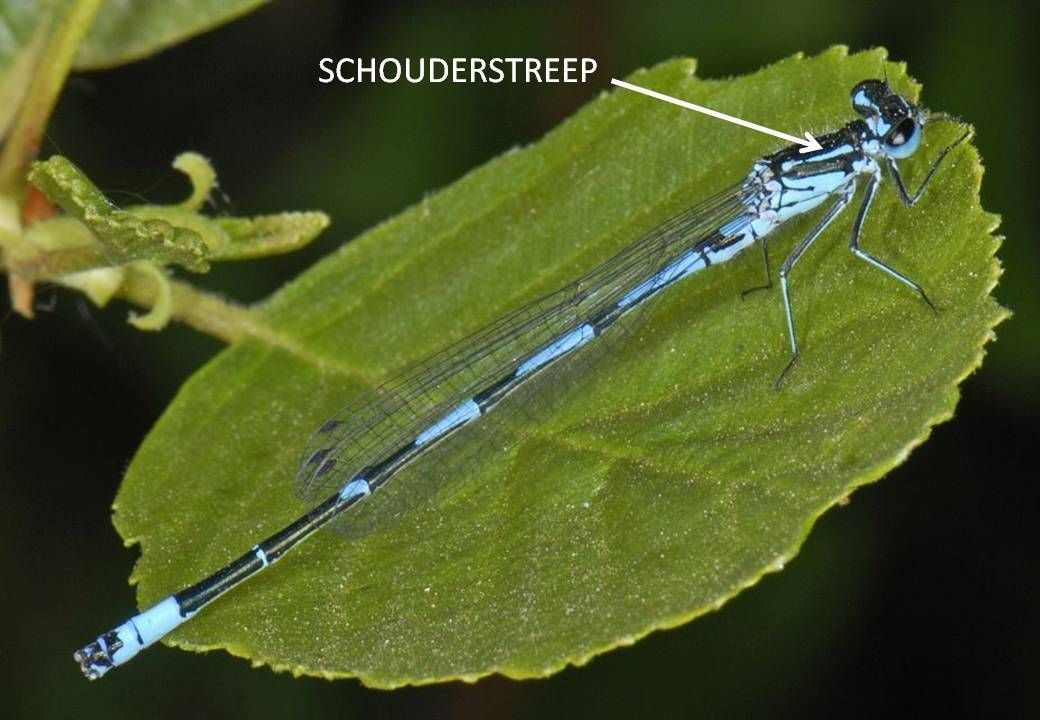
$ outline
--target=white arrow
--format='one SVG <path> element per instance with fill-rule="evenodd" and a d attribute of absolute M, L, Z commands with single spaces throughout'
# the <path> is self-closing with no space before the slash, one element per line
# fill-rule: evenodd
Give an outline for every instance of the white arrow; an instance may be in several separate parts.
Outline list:
<path fill-rule="evenodd" d="M 695 111 L 754 130 L 774 136 L 804 146 L 799 149 L 799 153 L 804 153 L 822 149 L 822 145 L 807 131 L 804 139 L 778 131 L 732 116 L 645 88 L 612 78 L 611 84 L 688 109 Z"/>

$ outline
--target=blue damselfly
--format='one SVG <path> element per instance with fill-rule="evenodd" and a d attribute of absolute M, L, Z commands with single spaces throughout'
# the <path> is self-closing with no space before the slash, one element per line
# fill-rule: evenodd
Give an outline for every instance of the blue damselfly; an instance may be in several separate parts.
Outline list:
<path fill-rule="evenodd" d="M 531 395 L 530 391 L 593 346 L 603 346 L 605 338 L 616 337 L 634 311 L 683 278 L 731 258 L 760 242 L 770 277 L 765 239 L 788 221 L 829 202 L 830 206 L 784 261 L 778 273 L 791 356 L 776 382 L 778 386 L 799 355 L 788 280 L 791 270 L 816 239 L 851 202 L 861 183 L 866 183 L 848 242 L 852 253 L 918 293 L 930 307 L 935 308 L 919 284 L 862 249 L 858 240 L 886 168 L 899 197 L 907 207 L 915 205 L 948 152 L 970 135 L 969 129 L 939 153 L 916 191 L 909 193 L 896 163 L 918 150 L 926 123 L 956 118 L 926 113 L 880 80 L 865 80 L 852 88 L 852 106 L 861 117 L 818 139 L 821 148 L 804 153 L 795 145 L 754 161 L 744 180 L 664 222 L 603 264 L 561 290 L 517 310 L 357 399 L 317 429 L 304 451 L 297 477 L 297 493 L 312 505 L 308 512 L 207 578 L 172 595 L 102 635 L 74 654 L 84 673 L 91 680 L 124 663 L 230 589 L 272 564 L 310 535 L 340 518 L 344 526 L 359 533 L 392 521 L 415 498 L 433 493 L 433 485 L 406 473 L 437 450 L 463 451 L 458 439 Z"/>

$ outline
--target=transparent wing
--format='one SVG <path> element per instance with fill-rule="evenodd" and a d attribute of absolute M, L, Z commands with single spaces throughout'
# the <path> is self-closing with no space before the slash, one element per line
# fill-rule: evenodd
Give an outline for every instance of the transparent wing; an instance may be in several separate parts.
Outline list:
<path fill-rule="evenodd" d="M 615 307 L 619 300 L 683 253 L 718 239 L 718 227 L 746 212 L 739 185 L 710 198 L 662 223 L 608 261 L 560 290 L 513 311 L 492 324 L 406 370 L 375 389 L 360 394 L 312 435 L 302 456 L 295 487 L 298 497 L 311 503 L 320 502 L 361 473 L 414 443 L 417 436 L 459 405 L 515 371 L 517 366 L 565 333 Z M 537 373 L 484 416 L 468 424 L 413 459 L 385 485 L 344 515 L 337 528 L 349 535 L 358 535 L 389 527 L 417 503 L 432 496 L 443 483 L 462 472 L 484 452 L 502 446 L 490 431 L 507 423 L 530 422 L 545 408 L 547 395 L 557 401 L 572 383 L 557 382 L 563 373 L 587 370 L 593 359 L 633 325 L 633 311 L 580 351 L 566 355 L 542 372 Z M 551 385 L 551 394 L 542 390 Z"/>

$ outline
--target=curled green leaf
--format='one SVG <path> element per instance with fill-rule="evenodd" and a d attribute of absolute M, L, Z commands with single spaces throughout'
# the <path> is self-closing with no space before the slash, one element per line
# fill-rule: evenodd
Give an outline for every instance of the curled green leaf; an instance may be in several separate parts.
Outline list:
<path fill-rule="evenodd" d="M 330 225 L 329 216 L 321 212 L 287 212 L 278 214 L 258 216 L 250 218 L 218 218 L 213 222 L 228 235 L 228 243 L 214 254 L 216 260 L 241 260 L 291 252 L 308 244 Z"/>
<path fill-rule="evenodd" d="M 151 263 L 139 262 L 131 265 L 129 269 L 134 272 L 138 272 L 149 278 L 156 288 L 154 304 L 149 312 L 143 315 L 131 312 L 127 321 L 139 330 L 150 331 L 157 331 L 162 329 L 169 323 L 173 309 L 172 289 L 168 278 L 162 269 Z"/>
<path fill-rule="evenodd" d="M 173 263 L 197 272 L 205 271 L 208 267 L 206 260 L 207 247 L 199 233 L 180 225 L 174 225 L 163 219 L 142 217 L 138 214 L 122 210 L 113 205 L 77 166 L 63 156 L 53 156 L 47 160 L 34 163 L 28 179 L 45 194 L 49 200 L 90 229 L 110 264 L 118 265 L 137 260 L 149 260 L 163 264 Z"/>
<path fill-rule="evenodd" d="M 216 185 L 216 173 L 212 165 L 207 158 L 198 153 L 192 152 L 183 152 L 174 159 L 172 166 L 187 175 L 192 185 L 192 192 L 188 198 L 181 203 L 180 207 L 190 211 L 199 211 Z"/>
<path fill-rule="evenodd" d="M 231 242 L 228 234 L 212 219 L 180 205 L 137 205 L 126 207 L 127 212 L 144 220 L 159 221 L 190 232 L 202 242 L 207 260 L 213 260 Z"/>

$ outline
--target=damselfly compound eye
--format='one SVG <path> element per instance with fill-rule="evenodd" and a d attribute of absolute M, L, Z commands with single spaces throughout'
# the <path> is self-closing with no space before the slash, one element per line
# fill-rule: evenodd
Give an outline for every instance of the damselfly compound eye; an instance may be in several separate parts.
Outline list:
<path fill-rule="evenodd" d="M 886 149 L 891 156 L 898 158 L 903 158 L 912 154 L 918 147 L 920 140 L 919 124 L 913 119 L 908 117 L 903 119 L 891 129 L 884 139 Z"/>

